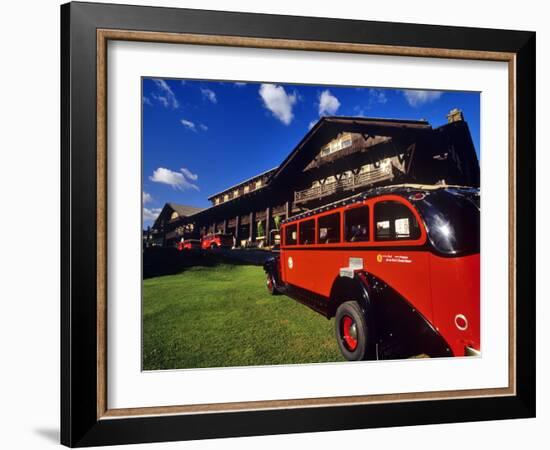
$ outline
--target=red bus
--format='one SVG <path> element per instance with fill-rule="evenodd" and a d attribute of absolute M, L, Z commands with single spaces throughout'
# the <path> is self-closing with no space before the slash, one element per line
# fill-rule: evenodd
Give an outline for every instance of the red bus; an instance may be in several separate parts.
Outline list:
<path fill-rule="evenodd" d="M 395 359 L 421 355 L 432 357 L 453 356 L 476 356 L 480 354 L 480 204 L 479 189 L 459 187 L 402 185 L 374 189 L 350 198 L 289 218 L 282 223 L 282 240 L 280 254 L 265 263 L 268 291 L 273 294 L 282 293 L 310 307 L 329 319 L 334 318 L 336 339 L 343 356 L 349 360 L 380 359 Z"/>
<path fill-rule="evenodd" d="M 197 239 L 185 239 L 178 243 L 177 247 L 179 251 L 186 250 L 197 250 L 201 248 L 201 241 Z"/>
<path fill-rule="evenodd" d="M 203 236 L 201 240 L 201 248 L 204 249 L 227 248 L 231 248 L 233 245 L 233 236 L 230 234 L 215 233 L 217 234 L 211 234 Z"/>

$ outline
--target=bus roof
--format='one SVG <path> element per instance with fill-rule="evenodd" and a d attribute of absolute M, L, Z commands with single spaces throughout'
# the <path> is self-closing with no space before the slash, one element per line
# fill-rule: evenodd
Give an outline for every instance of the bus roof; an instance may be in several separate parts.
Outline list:
<path fill-rule="evenodd" d="M 436 185 L 406 184 L 401 184 L 397 185 L 376 187 L 352 196 L 300 213 L 282 221 L 282 224 L 286 224 L 324 212 L 370 199 L 378 196 L 391 194 L 403 196 L 403 197 L 418 193 L 428 193 L 438 190 L 459 191 L 472 194 L 479 193 L 479 188 L 474 188 L 469 186 L 447 185 L 440 184 Z"/>

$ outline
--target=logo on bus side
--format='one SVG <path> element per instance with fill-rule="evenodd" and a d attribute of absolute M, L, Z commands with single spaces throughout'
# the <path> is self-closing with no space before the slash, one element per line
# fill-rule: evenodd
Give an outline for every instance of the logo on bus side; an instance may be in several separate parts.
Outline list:
<path fill-rule="evenodd" d="M 407 264 L 412 262 L 412 261 L 408 255 L 404 255 L 384 254 L 377 254 L 376 259 L 378 263 L 403 263 Z"/>
<path fill-rule="evenodd" d="M 291 269 L 293 268 L 293 259 L 292 257 L 288 257 L 287 264 L 288 264 L 288 268 Z"/>

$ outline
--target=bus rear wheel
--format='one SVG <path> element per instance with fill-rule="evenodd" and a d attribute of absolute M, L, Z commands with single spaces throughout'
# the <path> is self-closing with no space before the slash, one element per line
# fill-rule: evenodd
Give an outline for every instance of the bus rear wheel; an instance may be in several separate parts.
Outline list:
<path fill-rule="evenodd" d="M 372 358 L 372 345 L 370 340 L 366 317 L 358 303 L 354 301 L 349 301 L 340 305 L 336 311 L 335 320 L 335 332 L 338 345 L 343 356 L 350 361 L 358 361 Z"/>
<path fill-rule="evenodd" d="M 269 294 L 272 295 L 278 295 L 279 291 L 277 290 L 275 281 L 274 277 L 271 273 L 267 273 L 266 284 L 267 289 Z"/>

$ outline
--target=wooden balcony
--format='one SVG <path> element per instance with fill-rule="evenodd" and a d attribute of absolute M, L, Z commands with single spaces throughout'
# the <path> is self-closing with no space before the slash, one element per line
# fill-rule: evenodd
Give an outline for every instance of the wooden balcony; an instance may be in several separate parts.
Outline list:
<path fill-rule="evenodd" d="M 372 171 L 350 176 L 328 183 L 323 184 L 300 191 L 296 191 L 294 195 L 294 200 L 296 204 L 301 203 L 346 191 L 351 191 L 393 179 L 392 165 L 388 165 Z"/>

